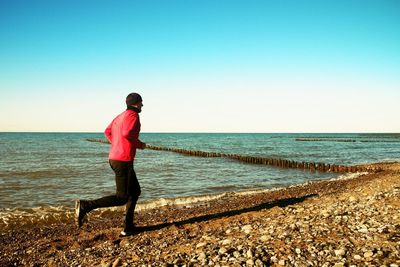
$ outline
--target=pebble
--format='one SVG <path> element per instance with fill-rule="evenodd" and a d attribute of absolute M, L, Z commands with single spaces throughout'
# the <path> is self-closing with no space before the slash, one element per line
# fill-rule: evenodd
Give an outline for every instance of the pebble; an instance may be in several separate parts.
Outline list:
<path fill-rule="evenodd" d="M 200 252 L 197 258 L 198 260 L 202 260 L 206 258 L 206 254 L 204 252 Z"/>
<path fill-rule="evenodd" d="M 334 250 L 335 255 L 338 256 L 344 256 L 345 254 L 345 250 L 341 249 L 337 250 Z"/>
<path fill-rule="evenodd" d="M 131 259 L 132 259 L 132 261 L 136 262 L 140 260 L 140 257 L 136 255 L 133 255 Z"/>
<path fill-rule="evenodd" d="M 250 249 L 248 250 L 247 250 L 246 254 L 248 258 L 253 258 L 253 253 L 251 249 Z"/>
<path fill-rule="evenodd" d="M 121 262 L 121 260 L 122 259 L 119 258 L 115 259 L 115 260 L 112 265 L 112 267 L 115 267 L 120 266 Z"/>
<path fill-rule="evenodd" d="M 227 251 L 228 250 L 224 247 L 223 247 L 219 249 L 218 253 L 221 254 L 225 254 Z"/>
<path fill-rule="evenodd" d="M 224 245 L 228 245 L 232 243 L 232 240 L 230 239 L 225 239 L 221 242 L 223 246 Z"/>
<path fill-rule="evenodd" d="M 252 225 L 246 225 L 242 227 L 242 231 L 246 233 L 247 234 L 249 234 L 252 230 L 253 229 Z"/>
<path fill-rule="evenodd" d="M 349 199 L 350 202 L 354 202 L 357 201 L 357 198 L 353 196 L 350 196 Z"/>
<path fill-rule="evenodd" d="M 102 261 L 100 265 L 102 267 L 111 267 L 111 263 Z"/>
<path fill-rule="evenodd" d="M 235 251 L 231 254 L 236 258 L 237 258 L 241 257 L 241 253 L 237 251 Z"/>
<path fill-rule="evenodd" d="M 211 237 L 209 236 L 203 235 L 202 238 L 203 239 L 207 241 L 211 241 Z"/>
<path fill-rule="evenodd" d="M 368 251 L 364 253 L 364 258 L 368 258 L 372 257 L 374 253 L 372 251 Z"/>
<path fill-rule="evenodd" d="M 254 266 L 254 262 L 253 259 L 248 259 L 246 262 L 247 265 L 250 266 Z"/>
<path fill-rule="evenodd" d="M 207 243 L 203 242 L 199 243 L 196 245 L 196 248 L 201 248 L 207 245 Z"/>

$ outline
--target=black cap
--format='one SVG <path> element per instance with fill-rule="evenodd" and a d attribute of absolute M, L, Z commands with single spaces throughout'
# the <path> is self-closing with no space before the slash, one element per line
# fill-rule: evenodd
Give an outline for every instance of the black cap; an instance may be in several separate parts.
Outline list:
<path fill-rule="evenodd" d="M 129 106 L 134 105 L 140 102 L 142 102 L 142 97 L 137 93 L 133 93 L 129 94 L 126 98 L 126 105 Z"/>

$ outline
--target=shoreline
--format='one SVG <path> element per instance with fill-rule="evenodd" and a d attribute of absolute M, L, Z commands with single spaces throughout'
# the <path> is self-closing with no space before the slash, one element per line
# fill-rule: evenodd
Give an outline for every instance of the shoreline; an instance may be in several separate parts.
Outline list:
<path fill-rule="evenodd" d="M 122 212 L 102 213 L 102 217 L 91 216 L 89 221 L 78 231 L 72 223 L 60 223 L 42 227 L 14 229 L 0 234 L 0 266 L 22 265 L 27 266 L 43 265 L 48 266 L 136 265 L 148 264 L 161 265 L 165 264 L 193 266 L 205 264 L 235 265 L 278 266 L 291 266 L 295 264 L 314 266 L 340 266 L 365 263 L 391 266 L 400 265 L 400 163 L 368 164 L 368 167 L 382 167 L 382 172 L 366 174 L 353 178 L 322 180 L 254 194 L 227 194 L 221 198 L 185 206 L 166 206 L 137 212 L 135 220 L 141 232 L 136 235 L 124 238 L 119 237 L 122 221 Z"/>
<path fill-rule="evenodd" d="M 215 201 L 222 199 L 244 196 L 250 197 L 259 194 L 268 194 L 273 191 L 283 190 L 294 187 L 303 187 L 313 183 L 325 181 L 333 181 L 347 179 L 352 179 L 361 175 L 367 174 L 367 172 L 351 173 L 341 174 L 333 178 L 312 180 L 297 184 L 267 188 L 256 188 L 237 191 L 230 191 L 205 195 L 200 195 L 166 198 L 152 199 L 139 201 L 134 212 L 144 212 L 162 207 L 185 208 L 194 208 L 205 203 Z M 70 223 L 74 223 L 74 208 L 63 206 L 37 206 L 39 207 L 13 208 L 8 208 L 0 209 L 0 215 L 2 219 L 0 222 L 0 234 L 7 232 L 15 228 L 24 228 L 41 227 L 58 223 L 56 222 Z M 119 214 L 124 211 L 124 206 L 96 210 L 91 212 L 89 216 L 99 218 L 112 215 L 123 216 Z M 376 166 L 376 163 L 371 164 Z"/>

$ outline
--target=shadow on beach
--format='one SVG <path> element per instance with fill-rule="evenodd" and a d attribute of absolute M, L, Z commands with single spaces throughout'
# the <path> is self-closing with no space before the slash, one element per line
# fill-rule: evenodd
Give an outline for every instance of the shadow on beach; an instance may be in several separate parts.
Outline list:
<path fill-rule="evenodd" d="M 203 222 L 209 220 L 238 215 L 249 212 L 258 211 L 265 209 L 270 209 L 274 207 L 284 207 L 297 204 L 302 202 L 309 198 L 317 196 L 317 194 L 310 194 L 305 196 L 276 200 L 272 202 L 264 203 L 251 207 L 241 209 L 224 211 L 225 212 L 220 212 L 212 214 L 208 214 L 190 218 L 180 221 L 176 221 L 168 222 L 160 224 L 148 226 L 138 226 L 137 229 L 138 233 L 142 232 L 158 230 L 167 227 L 174 225 L 177 226 L 182 226 L 187 224 Z"/>

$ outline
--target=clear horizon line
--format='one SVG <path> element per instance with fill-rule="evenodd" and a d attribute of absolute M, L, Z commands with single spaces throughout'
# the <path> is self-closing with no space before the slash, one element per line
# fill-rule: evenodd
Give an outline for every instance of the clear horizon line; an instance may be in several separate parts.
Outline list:
<path fill-rule="evenodd" d="M 180 133 L 195 134 L 199 133 L 210 134 L 400 134 L 400 132 L 391 132 L 387 131 L 377 132 L 367 132 L 369 131 L 361 132 L 352 131 L 348 132 L 309 132 L 305 131 L 293 132 L 251 132 L 253 131 L 245 132 L 237 132 L 213 131 L 215 132 L 207 131 L 178 131 L 174 132 L 170 131 L 149 131 L 145 132 L 145 131 L 140 134 L 159 134 L 163 133 L 168 134 Z M 0 131 L 0 133 L 94 133 L 99 134 L 104 132 L 102 131 Z"/>

